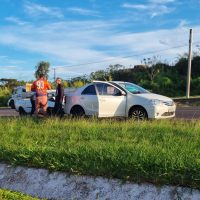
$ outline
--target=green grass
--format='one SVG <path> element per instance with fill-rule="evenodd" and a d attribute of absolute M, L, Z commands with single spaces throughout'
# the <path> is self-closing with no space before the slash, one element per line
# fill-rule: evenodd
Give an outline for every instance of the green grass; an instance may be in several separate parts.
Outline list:
<path fill-rule="evenodd" d="M 200 189 L 200 121 L 184 121 L 172 120 L 137 122 L 127 121 L 87 119 L 76 120 L 68 119 L 63 120 L 55 119 L 46 119 L 40 120 L 28 118 L 0 118 L 0 158 L 1 162 L 6 162 L 15 165 L 22 165 L 34 167 L 43 167 L 52 170 L 59 170 L 77 174 L 82 174 L 98 176 L 103 176 L 111 178 L 117 178 L 139 182 L 151 182 L 157 184 L 169 184 L 187 186 Z"/>
<path fill-rule="evenodd" d="M 37 198 L 33 198 L 27 195 L 25 195 L 19 192 L 15 192 L 7 190 L 1 189 L 0 190 L 0 200 L 40 200 Z"/>

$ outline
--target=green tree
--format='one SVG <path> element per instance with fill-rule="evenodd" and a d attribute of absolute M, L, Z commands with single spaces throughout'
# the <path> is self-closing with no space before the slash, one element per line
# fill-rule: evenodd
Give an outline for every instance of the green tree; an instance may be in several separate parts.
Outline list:
<path fill-rule="evenodd" d="M 36 68 L 35 77 L 38 78 L 39 78 L 42 73 L 48 80 L 48 76 L 50 65 L 50 63 L 45 61 L 41 61 L 37 64 Z"/>
<path fill-rule="evenodd" d="M 70 85 L 69 81 L 63 80 L 62 83 L 64 88 L 70 87 Z"/>
<path fill-rule="evenodd" d="M 200 76 L 196 78 L 191 80 L 191 95 L 200 95 Z"/>
<path fill-rule="evenodd" d="M 110 74 L 109 75 L 108 71 L 104 70 L 99 70 L 95 72 L 92 72 L 90 75 L 90 80 L 94 80 L 109 81 L 111 79 Z"/>
<path fill-rule="evenodd" d="M 158 67 L 157 66 L 157 65 L 160 61 L 159 62 L 157 56 L 153 56 L 152 58 L 147 58 L 147 59 L 145 58 L 143 59 L 144 63 L 147 67 L 146 70 L 149 78 L 151 82 L 153 81 L 156 76 L 160 71 Z"/>
<path fill-rule="evenodd" d="M 73 82 L 73 87 L 77 87 L 76 88 L 84 86 L 86 84 L 84 82 L 80 80 L 77 80 Z"/>
<path fill-rule="evenodd" d="M 26 84 L 26 82 L 24 81 L 19 81 L 15 79 L 2 78 L 1 80 L 0 78 L 0 87 L 6 87 L 12 90 L 14 88 L 18 86 L 22 86 Z"/>

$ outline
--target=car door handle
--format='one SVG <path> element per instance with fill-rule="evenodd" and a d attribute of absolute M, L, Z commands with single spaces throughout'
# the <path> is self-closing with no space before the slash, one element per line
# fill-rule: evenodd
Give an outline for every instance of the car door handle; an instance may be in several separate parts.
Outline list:
<path fill-rule="evenodd" d="M 79 98 L 82 100 L 84 100 L 84 97 Z"/>
<path fill-rule="evenodd" d="M 103 102 L 107 101 L 104 99 L 99 100 L 102 102 Z"/>

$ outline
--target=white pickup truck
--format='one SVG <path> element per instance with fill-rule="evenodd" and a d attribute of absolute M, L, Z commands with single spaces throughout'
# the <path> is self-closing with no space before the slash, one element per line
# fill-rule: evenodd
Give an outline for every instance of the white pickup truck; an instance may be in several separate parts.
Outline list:
<path fill-rule="evenodd" d="M 24 106 L 25 104 L 30 107 L 29 104 L 29 102 L 31 106 L 30 98 L 33 94 L 34 93 L 30 91 L 26 91 L 26 87 L 24 86 L 19 86 L 15 88 L 14 87 L 13 92 L 11 98 L 9 99 L 7 105 L 13 109 L 19 110 L 18 109 L 21 106 L 19 105 L 24 105 L 21 107 L 26 107 Z M 52 98 L 54 93 L 55 96 L 55 90 L 48 90 L 49 98 Z M 26 110 L 25 108 L 24 110 Z M 16 107 L 17 105 L 17 108 Z"/>
<path fill-rule="evenodd" d="M 29 94 L 29 98 L 31 96 L 31 92 L 26 92 L 26 88 L 23 86 L 19 86 L 15 88 L 14 87 L 13 92 L 11 98 L 9 99 L 7 105 L 13 109 L 15 109 L 15 107 L 16 101 L 24 98 L 28 97 Z"/>
<path fill-rule="evenodd" d="M 24 86 L 19 86 L 15 88 L 14 89 L 11 97 L 8 101 L 8 107 L 9 105 L 12 109 L 16 109 L 16 111 L 18 111 L 20 115 L 30 114 L 31 112 L 32 106 L 30 98 L 34 93 L 30 91 L 26 91 L 26 87 Z M 53 108 L 55 103 L 54 102 L 55 92 L 57 91 L 53 90 L 49 90 L 47 91 L 48 95 L 48 112 L 51 112 Z"/>
<path fill-rule="evenodd" d="M 18 111 L 20 115 L 25 115 L 30 114 L 32 109 L 32 105 L 31 103 L 30 96 L 28 99 L 28 97 L 26 98 L 22 98 L 15 101 L 15 107 L 16 111 Z M 55 93 L 56 92 L 48 92 L 48 104 L 47 113 L 50 114 L 52 113 L 54 107 L 55 101 L 55 97 L 54 99 Z"/>

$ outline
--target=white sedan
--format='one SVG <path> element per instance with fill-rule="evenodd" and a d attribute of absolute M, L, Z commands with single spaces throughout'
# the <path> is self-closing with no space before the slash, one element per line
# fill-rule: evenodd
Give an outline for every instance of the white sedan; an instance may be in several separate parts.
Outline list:
<path fill-rule="evenodd" d="M 147 119 L 147 118 L 151 119 L 168 118 L 174 117 L 175 115 L 176 106 L 173 100 L 167 97 L 160 95 L 152 93 L 135 84 L 127 82 L 113 81 L 108 82 L 106 81 L 93 81 L 93 83 L 84 86 L 74 91 L 66 94 L 66 101 L 64 106 L 64 110 L 66 114 L 70 114 L 78 116 L 89 115 L 95 115 L 99 117 L 122 117 L 131 118 L 139 120 Z"/>

